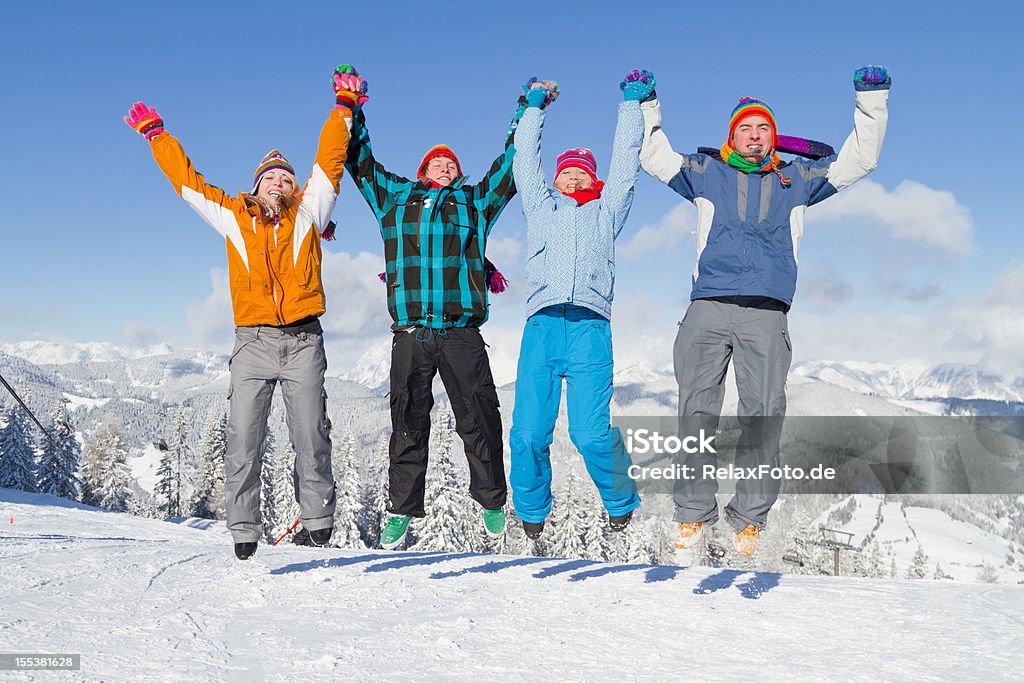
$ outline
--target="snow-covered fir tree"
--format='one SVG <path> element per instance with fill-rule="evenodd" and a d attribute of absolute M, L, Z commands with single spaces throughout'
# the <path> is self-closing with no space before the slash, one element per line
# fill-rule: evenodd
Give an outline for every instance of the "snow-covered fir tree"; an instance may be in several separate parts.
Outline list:
<path fill-rule="evenodd" d="M 277 523 L 272 532 L 275 541 L 282 536 L 300 516 L 300 508 L 297 501 L 296 488 L 297 484 L 295 469 L 296 454 L 290 441 L 286 441 L 283 448 L 278 445 L 275 466 L 273 491 L 274 495 L 274 517 Z"/>
<path fill-rule="evenodd" d="M 360 523 L 364 544 L 368 547 L 376 547 L 387 511 L 389 487 L 388 475 L 389 453 L 389 442 L 387 437 L 382 437 L 366 470 L 366 475 L 362 489 L 362 514 L 360 518 Z"/>
<path fill-rule="evenodd" d="M 982 563 L 982 564 L 976 575 L 976 581 L 983 583 L 999 583 L 999 571 L 993 565 L 986 561 Z"/>
<path fill-rule="evenodd" d="M 425 517 L 418 531 L 415 549 L 425 551 L 463 551 L 466 544 L 466 525 L 464 519 L 465 505 L 460 496 L 465 495 L 461 490 L 452 456 L 454 425 L 454 419 L 450 411 L 441 411 L 432 430 L 430 466 L 427 475 Z"/>
<path fill-rule="evenodd" d="M 338 547 L 351 548 L 364 548 L 358 522 L 362 513 L 360 495 L 360 478 L 356 458 L 356 445 L 354 437 L 351 432 L 346 432 L 338 445 L 334 447 L 334 454 L 332 458 L 335 482 L 336 500 L 336 508 L 333 522 L 334 526 L 331 544 Z"/>
<path fill-rule="evenodd" d="M 924 579 L 927 575 L 927 570 L 928 558 L 922 546 L 918 544 L 911 563 L 906 574 L 906 579 Z"/>
<path fill-rule="evenodd" d="M 584 558 L 586 547 L 583 540 L 585 529 L 583 512 L 579 495 L 579 480 L 574 467 L 569 465 L 562 485 L 555 496 L 551 513 L 549 517 L 551 530 L 548 549 L 552 556 L 568 558 Z"/>
<path fill-rule="evenodd" d="M 583 530 L 582 538 L 583 550 L 582 558 L 595 561 L 605 561 L 610 559 L 608 538 L 606 532 L 607 525 L 606 514 L 595 487 L 585 482 L 578 487 L 580 495 Z"/>
<path fill-rule="evenodd" d="M 491 552 L 502 555 L 510 555 L 517 556 L 530 554 L 528 548 L 528 540 L 523 530 L 521 521 L 517 518 L 514 512 L 507 509 L 507 524 L 505 532 L 502 536 L 495 540 L 491 547 Z"/>
<path fill-rule="evenodd" d="M 653 538 L 648 529 L 640 520 L 634 518 L 629 526 L 619 534 L 625 536 L 626 554 L 626 562 L 630 564 L 657 564 Z"/>
<path fill-rule="evenodd" d="M 100 425 L 88 438 L 82 457 L 79 473 L 80 489 L 80 499 L 84 504 L 100 507 L 100 496 L 99 491 L 102 485 L 103 458 L 107 456 L 105 451 L 96 448 L 97 437 L 104 431 L 104 425 Z"/>
<path fill-rule="evenodd" d="M 883 557 L 881 548 L 877 540 L 872 537 L 860 555 L 863 556 L 863 575 L 870 578 L 883 578 L 888 575 L 887 568 Z"/>
<path fill-rule="evenodd" d="M 77 474 L 80 464 L 80 447 L 74 433 L 74 428 L 66 409 L 67 400 L 62 398 L 57 401 L 51 416 L 50 438 L 44 439 L 42 455 L 39 460 L 39 488 L 40 492 L 77 501 L 79 494 L 79 479 Z"/>
<path fill-rule="evenodd" d="M 0 487 L 17 489 L 28 492 L 36 492 L 38 488 L 38 480 L 35 448 L 28 417 L 20 406 L 12 406 L 5 413 L 6 424 L 0 431 Z"/>
<path fill-rule="evenodd" d="M 187 442 L 187 425 L 183 407 L 177 414 L 172 442 L 162 455 L 157 472 L 157 482 L 154 492 L 160 513 L 163 518 L 180 518 L 186 513 L 185 504 L 188 500 L 189 474 L 190 457 Z"/>
<path fill-rule="evenodd" d="M 128 511 L 132 499 L 133 477 L 127 462 L 128 452 L 119 429 L 113 425 L 107 424 L 100 428 L 94 438 L 92 446 L 96 453 L 95 461 L 99 463 L 99 485 L 95 492 L 98 506 L 110 510 L 120 512 Z"/>
<path fill-rule="evenodd" d="M 198 479 L 193 498 L 191 513 L 194 517 L 210 519 L 225 519 L 224 496 L 224 477 L 226 445 L 227 415 L 222 412 L 210 414 L 199 449 L 199 466 Z"/>
<path fill-rule="evenodd" d="M 261 461 L 261 495 L 260 502 L 261 518 L 265 540 L 272 544 L 279 536 L 273 536 L 281 521 L 277 517 L 275 488 L 277 480 L 278 457 L 275 437 L 272 430 L 268 425 Z"/>

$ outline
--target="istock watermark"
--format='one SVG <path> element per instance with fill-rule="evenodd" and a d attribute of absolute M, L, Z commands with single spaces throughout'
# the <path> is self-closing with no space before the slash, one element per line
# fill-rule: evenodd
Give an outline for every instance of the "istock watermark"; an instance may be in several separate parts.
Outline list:
<path fill-rule="evenodd" d="M 957 416 L 720 417 L 704 415 L 682 418 L 672 415 L 653 416 L 612 416 L 613 426 L 618 429 L 629 461 L 613 463 L 613 485 L 625 491 L 639 490 L 641 495 L 671 493 L 678 485 L 713 491 L 755 486 L 782 493 L 835 494 L 975 494 L 1024 495 L 1024 416 L 995 417 Z"/>
<path fill-rule="evenodd" d="M 646 429 L 627 429 L 625 434 L 626 438 L 626 449 L 632 454 L 649 454 L 708 453 L 717 453 L 713 444 L 716 434 L 709 434 L 702 428 L 697 435 L 684 436 L 680 437 L 675 435 L 664 436 L 657 431 Z"/>

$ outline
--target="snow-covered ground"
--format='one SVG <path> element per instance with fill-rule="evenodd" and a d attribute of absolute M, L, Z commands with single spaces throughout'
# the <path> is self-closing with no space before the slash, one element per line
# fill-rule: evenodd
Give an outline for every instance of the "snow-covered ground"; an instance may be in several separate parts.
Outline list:
<path fill-rule="evenodd" d="M 175 524 L 100 511 L 48 497 L 0 489 L 0 586 L 0 652 L 82 654 L 79 672 L 5 673 L 5 680 L 431 680 L 759 680 L 802 679 L 886 680 L 1018 679 L 1019 636 L 1024 628 L 1024 587 L 937 581 L 897 582 L 757 573 L 707 568 L 601 564 L 575 560 L 459 554 L 262 547 L 252 561 L 236 562 L 223 523 Z"/>

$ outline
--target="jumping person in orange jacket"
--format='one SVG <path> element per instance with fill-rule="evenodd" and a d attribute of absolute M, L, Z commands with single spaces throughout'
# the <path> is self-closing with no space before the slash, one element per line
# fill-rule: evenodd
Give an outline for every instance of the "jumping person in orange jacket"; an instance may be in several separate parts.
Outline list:
<path fill-rule="evenodd" d="M 235 555 L 244 561 L 254 554 L 262 531 L 260 512 L 260 473 L 274 385 L 281 383 L 291 441 L 296 454 L 297 496 L 303 524 L 315 544 L 326 545 L 332 533 L 335 497 L 324 381 L 326 362 L 319 318 L 326 310 L 321 274 L 321 238 L 333 238 L 327 228 L 338 194 L 348 150 L 352 108 L 367 99 L 364 81 L 350 65 L 341 65 L 332 73 L 336 103 L 321 131 L 314 167 L 305 186 L 299 190 L 293 167 L 277 149 L 267 154 L 256 169 L 252 191 L 233 197 L 205 182 L 175 138 L 164 131 L 162 120 L 154 109 L 139 101 L 124 120 L 147 139 L 158 164 L 180 196 L 226 240 L 236 341 L 229 363 L 231 382 L 226 454 L 225 503 L 228 527 L 235 543 Z"/>

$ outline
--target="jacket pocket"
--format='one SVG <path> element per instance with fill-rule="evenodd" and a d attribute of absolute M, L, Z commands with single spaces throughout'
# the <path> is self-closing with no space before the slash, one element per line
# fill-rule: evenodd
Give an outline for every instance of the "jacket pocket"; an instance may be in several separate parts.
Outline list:
<path fill-rule="evenodd" d="M 547 246 L 546 242 L 541 242 L 533 248 L 526 261 L 526 280 L 531 293 L 528 299 L 532 299 L 537 293 L 546 287 L 546 284 L 544 276 L 546 271 L 546 258 Z"/>
<path fill-rule="evenodd" d="M 613 297 L 615 273 L 614 262 L 603 254 L 599 255 L 591 252 L 591 261 L 586 283 L 588 289 L 610 305 Z"/>
<path fill-rule="evenodd" d="M 239 354 L 247 347 L 258 339 L 256 331 L 245 328 L 238 328 L 236 335 L 235 344 L 228 361 L 228 367 L 230 368 L 232 363 Z"/>

